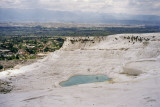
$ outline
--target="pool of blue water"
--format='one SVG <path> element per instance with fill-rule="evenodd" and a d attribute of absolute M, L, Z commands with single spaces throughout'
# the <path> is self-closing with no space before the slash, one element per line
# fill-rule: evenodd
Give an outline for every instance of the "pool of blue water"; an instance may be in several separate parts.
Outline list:
<path fill-rule="evenodd" d="M 109 78 L 105 75 L 75 75 L 77 76 L 73 76 L 66 81 L 61 82 L 60 85 L 63 87 L 72 86 L 73 85 L 84 84 L 98 82 L 103 82 L 111 79 Z"/>

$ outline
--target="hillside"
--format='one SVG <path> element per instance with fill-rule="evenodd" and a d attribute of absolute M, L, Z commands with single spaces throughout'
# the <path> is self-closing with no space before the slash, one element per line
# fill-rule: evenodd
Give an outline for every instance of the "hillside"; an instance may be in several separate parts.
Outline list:
<path fill-rule="evenodd" d="M 5 89 L 12 92 L 5 94 L 0 94 L 0 104 L 4 107 L 13 107 L 22 106 L 26 107 L 30 106 L 55 107 L 119 107 L 159 107 L 160 103 L 160 90 L 160 47 L 160 33 L 148 33 L 146 34 L 122 34 L 112 35 L 104 37 L 67 37 L 61 49 L 52 53 L 43 59 L 39 60 L 35 63 L 30 65 L 24 66 L 19 69 L 10 70 L 6 71 L 0 73 L 1 86 L 0 89 Z M 61 87 L 59 83 L 66 80 L 70 77 L 74 75 L 95 75 L 98 74 L 103 74 L 108 76 L 111 80 L 106 82 L 85 84 L 81 85 L 77 85 L 68 87 Z"/>

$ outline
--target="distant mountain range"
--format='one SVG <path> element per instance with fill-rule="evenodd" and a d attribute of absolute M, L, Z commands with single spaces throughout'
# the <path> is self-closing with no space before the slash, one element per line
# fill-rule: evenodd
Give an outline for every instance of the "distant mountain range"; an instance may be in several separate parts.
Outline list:
<path fill-rule="evenodd" d="M 114 24 L 133 25 L 160 25 L 160 16 L 152 15 L 138 15 L 120 14 L 114 14 L 102 13 L 86 12 L 82 12 L 76 11 L 78 12 L 64 11 L 54 11 L 50 10 L 32 9 L 22 9 L 4 8 L 0 8 L 0 20 L 1 24 L 3 22 L 52 22 L 71 23 L 82 23 L 93 24 L 97 23 L 108 24 Z"/>

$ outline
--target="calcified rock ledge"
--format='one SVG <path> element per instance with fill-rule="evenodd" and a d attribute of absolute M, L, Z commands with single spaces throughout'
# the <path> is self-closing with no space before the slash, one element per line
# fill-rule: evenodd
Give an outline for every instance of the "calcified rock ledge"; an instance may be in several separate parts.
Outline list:
<path fill-rule="evenodd" d="M 149 33 L 147 34 L 124 34 L 112 35 L 105 37 L 67 37 L 65 43 L 61 49 L 34 63 L 30 65 L 24 66 L 19 69 L 10 70 L 2 72 L 0 72 L 0 80 L 5 81 L 10 84 L 13 88 L 12 92 L 5 94 L 0 94 L 0 104 L 4 107 L 15 107 L 19 106 L 28 107 L 32 106 L 53 107 L 120 107 L 149 107 L 151 106 L 156 107 L 160 106 L 160 66 L 160 33 Z M 60 82 L 65 80 L 74 75 L 78 75 L 79 74 L 85 74 L 89 75 L 102 74 L 106 75 L 113 80 L 107 82 L 86 84 L 73 86 L 69 87 L 63 87 L 59 86 Z"/>

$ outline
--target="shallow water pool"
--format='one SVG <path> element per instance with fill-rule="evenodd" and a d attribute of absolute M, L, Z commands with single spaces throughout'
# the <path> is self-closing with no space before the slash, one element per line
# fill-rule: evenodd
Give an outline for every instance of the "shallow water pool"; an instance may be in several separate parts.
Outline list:
<path fill-rule="evenodd" d="M 77 76 L 73 76 L 66 81 L 61 82 L 60 85 L 63 87 L 75 85 L 82 84 L 92 83 L 97 82 L 103 82 L 111 79 L 109 78 L 105 75 L 75 75 Z"/>

